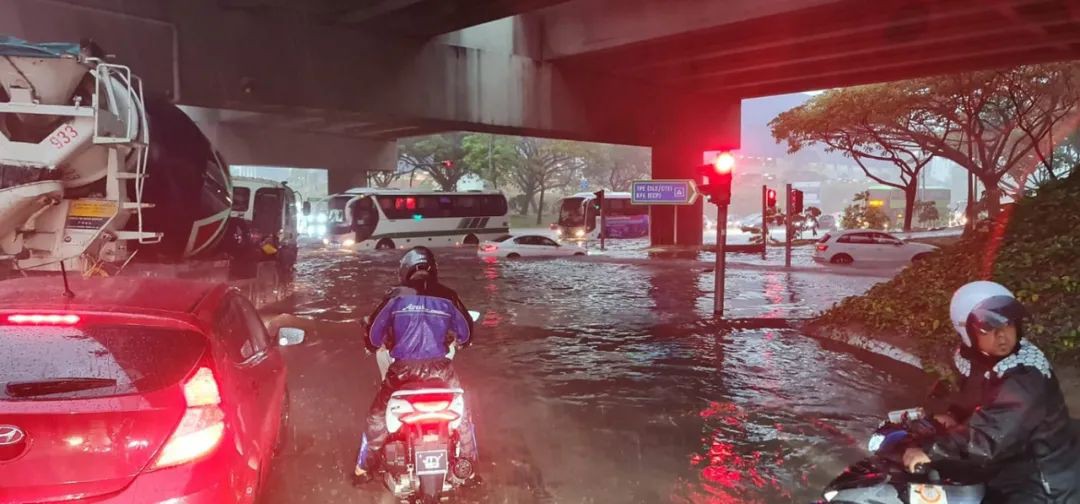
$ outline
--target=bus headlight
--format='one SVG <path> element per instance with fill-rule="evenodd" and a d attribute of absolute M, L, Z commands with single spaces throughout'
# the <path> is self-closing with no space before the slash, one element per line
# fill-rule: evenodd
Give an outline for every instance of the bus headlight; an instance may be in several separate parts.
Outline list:
<path fill-rule="evenodd" d="M 343 245 L 345 247 L 351 247 L 355 245 L 355 240 L 353 239 L 348 239 L 344 240 Z"/>
<path fill-rule="evenodd" d="M 585 235 L 585 231 L 580 229 L 575 232 L 575 237 L 580 238 L 584 237 Z"/>

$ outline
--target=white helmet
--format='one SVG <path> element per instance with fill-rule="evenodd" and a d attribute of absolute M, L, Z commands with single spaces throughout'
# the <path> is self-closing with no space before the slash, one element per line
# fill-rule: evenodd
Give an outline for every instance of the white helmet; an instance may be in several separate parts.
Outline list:
<path fill-rule="evenodd" d="M 972 336 L 969 331 L 980 329 L 986 330 L 1009 324 L 1018 324 L 1024 315 L 1023 306 L 1007 288 L 998 283 L 987 281 L 975 281 L 961 287 L 953 295 L 950 307 L 950 317 L 954 328 L 960 335 L 963 345 L 972 347 Z"/>

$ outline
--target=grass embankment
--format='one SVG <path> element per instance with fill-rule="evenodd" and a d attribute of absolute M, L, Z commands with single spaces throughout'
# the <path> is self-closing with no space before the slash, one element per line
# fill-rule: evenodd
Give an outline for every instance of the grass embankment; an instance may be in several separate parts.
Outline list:
<path fill-rule="evenodd" d="M 892 280 L 873 287 L 864 295 L 846 298 L 822 314 L 811 326 L 817 331 L 861 331 L 867 336 L 900 339 L 921 358 L 929 371 L 943 371 L 942 363 L 951 357 L 951 350 L 958 342 L 950 323 L 948 309 L 952 293 L 963 284 L 978 279 L 990 279 L 1006 285 L 1025 303 L 1031 314 L 1025 333 L 1057 362 L 1072 365 L 1080 364 L 1080 175 L 1079 171 L 1068 179 L 1042 187 L 1037 195 L 1024 199 L 1007 210 L 998 221 L 1005 223 L 972 233 L 934 253 L 928 258 L 907 268 Z"/>

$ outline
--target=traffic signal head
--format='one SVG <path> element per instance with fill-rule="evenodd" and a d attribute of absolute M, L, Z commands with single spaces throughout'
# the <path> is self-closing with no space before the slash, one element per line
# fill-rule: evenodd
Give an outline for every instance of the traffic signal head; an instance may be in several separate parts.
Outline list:
<path fill-rule="evenodd" d="M 774 189 L 770 188 L 766 190 L 766 207 L 769 209 L 775 209 L 777 202 L 777 195 Z"/>
<path fill-rule="evenodd" d="M 720 174 L 723 173 L 729 173 L 733 171 L 735 164 L 735 158 L 730 152 L 723 152 L 718 155 L 713 164 L 715 168 L 716 173 Z"/>
<path fill-rule="evenodd" d="M 803 213 L 804 207 L 804 195 L 802 191 L 796 189 L 792 189 L 791 200 L 789 207 L 790 209 L 789 213 L 793 215 L 799 214 Z"/>
<path fill-rule="evenodd" d="M 734 162 L 734 158 L 729 152 L 723 152 L 712 163 L 700 166 L 698 170 L 698 185 L 699 192 L 707 196 L 710 202 L 719 205 L 730 205 Z"/>

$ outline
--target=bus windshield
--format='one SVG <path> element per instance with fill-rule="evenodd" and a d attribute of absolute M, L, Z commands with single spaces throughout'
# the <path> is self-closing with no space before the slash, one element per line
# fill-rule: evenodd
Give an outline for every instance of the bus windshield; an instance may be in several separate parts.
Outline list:
<path fill-rule="evenodd" d="M 585 208 L 583 203 L 585 199 L 578 197 L 568 198 L 563 200 L 561 205 L 558 224 L 565 227 L 579 227 L 585 225 Z"/>
<path fill-rule="evenodd" d="M 356 196 L 348 195 L 330 197 L 328 204 L 328 217 L 329 233 L 337 235 L 344 234 L 352 232 L 352 226 L 351 217 L 347 207 L 349 203 Z"/>

